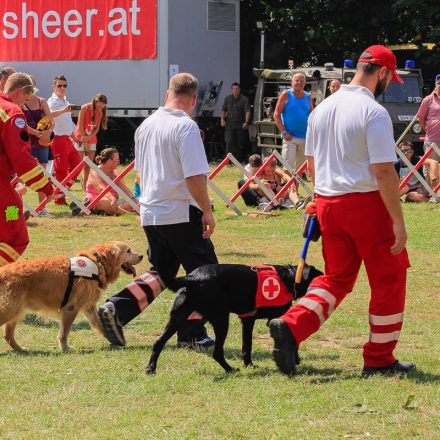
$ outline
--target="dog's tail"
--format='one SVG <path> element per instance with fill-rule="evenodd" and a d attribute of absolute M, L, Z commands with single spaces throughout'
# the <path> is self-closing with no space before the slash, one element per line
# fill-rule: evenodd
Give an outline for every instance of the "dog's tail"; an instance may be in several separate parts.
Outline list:
<path fill-rule="evenodd" d="M 184 287 L 186 287 L 187 284 L 185 278 L 187 277 L 177 277 L 179 278 L 173 277 L 163 277 L 162 275 L 162 280 L 165 286 L 165 287 L 174 292 L 176 292 L 180 289 Z"/>

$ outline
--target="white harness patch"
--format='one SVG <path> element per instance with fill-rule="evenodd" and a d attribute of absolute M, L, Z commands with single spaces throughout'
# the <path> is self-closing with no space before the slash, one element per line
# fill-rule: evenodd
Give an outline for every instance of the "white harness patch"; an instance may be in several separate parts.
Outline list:
<path fill-rule="evenodd" d="M 74 274 L 75 277 L 85 277 L 89 278 L 98 277 L 99 273 L 98 267 L 93 261 L 86 257 L 69 257 L 70 262 L 71 270 Z"/>

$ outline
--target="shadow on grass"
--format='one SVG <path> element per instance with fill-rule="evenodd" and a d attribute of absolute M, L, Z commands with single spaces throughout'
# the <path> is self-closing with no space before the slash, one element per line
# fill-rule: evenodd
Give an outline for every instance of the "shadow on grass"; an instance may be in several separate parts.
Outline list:
<path fill-rule="evenodd" d="M 221 250 L 218 254 L 221 256 L 230 257 L 238 257 L 242 258 L 249 257 L 261 257 L 261 254 L 257 253 L 245 252 L 229 251 L 221 252 Z"/>
<path fill-rule="evenodd" d="M 22 321 L 25 325 L 29 325 L 42 328 L 59 328 L 59 323 L 53 320 L 45 321 L 38 316 L 39 315 L 30 314 L 25 317 L 26 318 Z M 82 322 L 73 323 L 70 331 L 89 330 L 91 329 L 90 324 L 86 321 L 80 321 Z"/>

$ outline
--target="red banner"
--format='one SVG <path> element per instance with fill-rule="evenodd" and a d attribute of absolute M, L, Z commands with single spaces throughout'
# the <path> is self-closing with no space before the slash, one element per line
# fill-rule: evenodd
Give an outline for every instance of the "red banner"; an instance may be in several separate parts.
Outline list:
<path fill-rule="evenodd" d="M 0 61 L 74 60 L 148 59 L 156 58 L 157 20 L 157 0 L 20 0 L 2 0 L 0 6 Z"/>

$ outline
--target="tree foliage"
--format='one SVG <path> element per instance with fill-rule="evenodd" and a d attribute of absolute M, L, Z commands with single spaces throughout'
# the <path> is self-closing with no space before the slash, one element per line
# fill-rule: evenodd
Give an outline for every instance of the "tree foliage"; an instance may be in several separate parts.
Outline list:
<path fill-rule="evenodd" d="M 246 59 L 242 59 L 242 77 L 258 64 L 260 49 L 260 34 L 255 25 L 256 21 L 263 20 L 266 26 L 266 37 L 265 64 L 269 67 L 285 67 L 289 56 L 294 58 L 296 66 L 304 63 L 319 64 L 330 61 L 340 66 L 345 58 L 356 59 L 363 49 L 373 44 L 417 44 L 419 49 L 411 52 L 411 56 L 427 66 L 438 65 L 440 59 L 440 2 L 436 0 L 373 0 L 366 1 L 350 0 L 242 0 L 241 5 L 242 54 L 246 54 Z M 426 42 L 439 43 L 435 50 L 428 51 L 421 45 Z"/>

